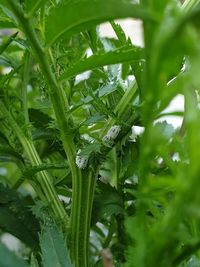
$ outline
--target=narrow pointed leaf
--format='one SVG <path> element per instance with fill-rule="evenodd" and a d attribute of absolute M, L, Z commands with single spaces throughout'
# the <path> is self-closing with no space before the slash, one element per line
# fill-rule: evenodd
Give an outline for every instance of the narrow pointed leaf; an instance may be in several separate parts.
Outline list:
<path fill-rule="evenodd" d="M 142 56 L 142 49 L 140 49 L 132 48 L 128 49 L 121 48 L 104 54 L 97 54 L 90 57 L 84 60 L 79 61 L 76 63 L 71 67 L 66 70 L 60 78 L 60 80 L 63 80 L 71 77 L 86 71 L 107 65 L 109 65 L 121 63 L 134 61 L 141 60 Z"/>
<path fill-rule="evenodd" d="M 72 265 L 70 262 L 69 257 L 67 251 L 67 247 L 64 239 L 62 234 L 57 227 L 53 224 L 51 225 L 47 225 L 44 229 L 41 235 L 40 240 L 41 248 L 42 252 L 43 264 L 44 267 L 54 266 L 55 267 L 72 267 Z"/>
<path fill-rule="evenodd" d="M 135 18 L 139 19 L 146 20 L 152 19 L 152 16 L 138 5 L 133 4 L 131 1 L 126 1 L 118 0 L 116 4 L 116 0 L 106 0 L 108 1 L 97 0 L 93 1 L 89 0 L 80 0 L 78 1 L 70 1 L 64 5 L 60 5 L 57 7 L 52 9 L 49 15 L 46 20 L 46 42 L 47 46 L 48 46 L 57 40 L 61 36 L 69 37 L 72 35 L 81 31 L 87 30 L 96 25 L 110 20 L 122 18 Z"/>

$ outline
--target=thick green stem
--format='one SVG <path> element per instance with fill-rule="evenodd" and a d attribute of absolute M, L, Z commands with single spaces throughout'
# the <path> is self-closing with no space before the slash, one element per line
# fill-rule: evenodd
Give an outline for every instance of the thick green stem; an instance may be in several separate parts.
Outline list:
<path fill-rule="evenodd" d="M 77 249 L 76 247 L 79 257 L 80 257 L 78 263 L 76 263 L 76 267 L 88 267 L 89 265 L 88 258 L 89 260 L 89 242 L 90 230 L 91 218 L 93 202 L 95 188 L 96 186 L 96 180 L 98 172 L 97 170 L 95 174 L 93 170 L 85 170 L 87 171 L 83 171 L 83 178 L 84 180 L 82 184 L 81 200 L 80 219 L 80 224 L 77 237 L 79 238 L 77 241 Z"/>
<path fill-rule="evenodd" d="M 37 181 L 40 185 L 42 190 L 42 195 L 40 189 L 39 192 L 40 196 L 42 199 L 44 195 L 46 199 L 47 200 L 49 205 L 51 205 L 53 212 L 55 215 L 56 219 L 61 220 L 59 219 L 67 218 L 67 215 L 56 193 L 54 188 L 51 183 L 51 179 L 46 171 L 42 171 L 38 173 L 37 177 Z M 25 135 L 12 116 L 5 106 L 2 100 L 0 100 L 0 112 L 5 118 L 5 119 L 8 123 L 17 136 L 21 144 L 25 151 L 25 152 L 33 166 L 37 165 L 41 165 L 41 160 L 33 144 Z"/>
<path fill-rule="evenodd" d="M 25 55 L 25 60 L 23 72 L 23 75 L 22 80 L 23 78 L 22 87 L 22 111 L 24 116 L 24 120 L 27 127 L 28 127 L 29 123 L 28 107 L 27 92 L 27 88 L 29 79 L 30 65 L 30 55 L 28 51 Z"/>

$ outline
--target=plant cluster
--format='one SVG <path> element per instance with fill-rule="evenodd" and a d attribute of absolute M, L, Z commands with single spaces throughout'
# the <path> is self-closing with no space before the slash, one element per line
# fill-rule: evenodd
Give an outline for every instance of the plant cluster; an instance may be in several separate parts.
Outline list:
<path fill-rule="evenodd" d="M 199 0 L 136 0 L 0 0 L 0 234 L 9 233 L 21 240 L 21 248 L 17 256 L 0 241 L 0 267 L 86 267 L 91 266 L 158 267 L 200 267 L 199 253 L 200 243 L 200 194 L 199 187 L 200 165 L 200 125 L 199 96 L 200 80 L 199 75 L 200 53 L 200 7 Z M 144 47 L 135 46 L 115 20 L 125 18 L 140 19 L 143 25 Z M 159 119 L 166 115 L 164 111 L 174 97 L 181 93 L 185 100 L 185 112 L 169 113 L 183 118 L 182 126 L 176 129 L 165 121 L 159 123 Z M 100 37 L 99 25 L 104 22 L 109 22 L 117 38 Z M 137 135 L 134 130 L 134 126 L 142 127 L 142 133 Z"/>

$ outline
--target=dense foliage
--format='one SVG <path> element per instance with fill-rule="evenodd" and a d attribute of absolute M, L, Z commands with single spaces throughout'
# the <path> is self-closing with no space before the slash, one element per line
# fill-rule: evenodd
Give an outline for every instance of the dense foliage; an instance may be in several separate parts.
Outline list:
<path fill-rule="evenodd" d="M 199 74 L 200 58 L 200 6 L 198 0 L 138 0 L 0 0 L 0 226 L 1 234 L 8 233 L 16 237 L 23 243 L 17 256 L 0 241 L 0 267 L 86 267 L 91 266 L 158 267 L 200 267 L 199 253 L 200 243 L 200 192 L 199 188 L 200 168 L 200 123 L 199 98 L 200 78 Z M 166 122 L 157 122 L 164 115 L 163 111 L 177 94 L 183 94 L 185 101 L 185 108 L 183 113 L 169 114 L 183 117 L 182 127 L 176 129 Z M 124 18 L 135 18 L 142 20 L 144 39 L 144 47 L 135 46 L 115 21 Z M 102 38 L 99 33 L 99 25 L 104 22 L 109 22 L 117 38 Z M 139 126 L 143 131 L 137 135 L 133 126 Z"/>

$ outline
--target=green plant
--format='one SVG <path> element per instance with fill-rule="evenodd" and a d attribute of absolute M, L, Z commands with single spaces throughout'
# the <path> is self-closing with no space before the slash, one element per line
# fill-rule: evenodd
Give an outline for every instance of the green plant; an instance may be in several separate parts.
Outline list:
<path fill-rule="evenodd" d="M 0 30 L 6 29 L 7 35 L 1 31 L 0 56 L 0 170 L 5 170 L 6 174 L 1 174 L 0 195 L 0 228 L 3 233 L 8 232 L 20 239 L 29 249 L 22 252 L 26 261 L 15 256 L 0 242 L 0 266 L 60 267 L 69 266 L 82 267 L 107 265 L 100 260 L 100 253 L 102 249 L 110 248 L 115 266 L 138 267 L 199 266 L 200 229 L 199 224 L 199 160 L 200 156 L 199 95 L 200 80 L 198 73 L 200 59 L 199 36 L 199 25 L 200 5 L 198 0 L 177 1 L 173 0 L 140 0 L 138 4 L 130 0 L 0 0 Z M 174 129 L 169 123 L 156 121 L 162 116 L 165 109 L 178 93 L 185 96 L 185 112 L 170 115 L 178 115 L 183 117 L 183 123 L 180 129 Z M 144 48 L 135 46 L 115 21 L 120 18 L 134 18 L 142 20 L 144 33 Z M 108 21 L 116 35 L 116 39 L 99 37 L 98 24 Z M 132 125 L 144 127 L 144 132 L 135 138 Z M 89 57 L 88 50 L 93 54 Z M 179 159 L 175 160 L 177 154 Z"/>

